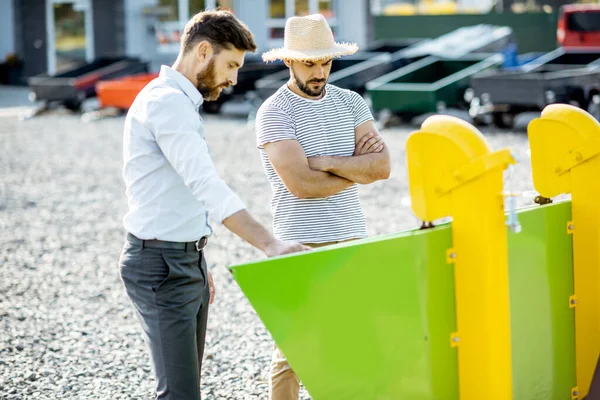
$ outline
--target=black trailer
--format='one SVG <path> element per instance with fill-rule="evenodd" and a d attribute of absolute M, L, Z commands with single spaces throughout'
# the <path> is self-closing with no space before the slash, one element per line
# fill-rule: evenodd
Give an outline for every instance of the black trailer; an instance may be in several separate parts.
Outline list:
<path fill-rule="evenodd" d="M 589 66 L 596 66 L 600 67 L 600 48 L 572 49 L 559 48 L 541 56 L 521 67 L 521 70 L 527 72 L 531 71 L 542 72 L 547 72 L 565 69 L 571 69 Z"/>
<path fill-rule="evenodd" d="M 593 66 L 588 67 L 547 71 L 541 68 L 531 72 L 521 71 L 487 72 L 476 75 L 471 78 L 470 86 L 473 97 L 470 102 L 470 108 L 469 113 L 474 122 L 480 123 L 490 116 L 496 126 L 503 128 L 509 128 L 513 126 L 515 116 L 523 112 L 543 110 L 547 105 L 555 103 L 565 103 L 574 105 L 587 110 L 594 114 L 597 106 L 600 89 L 600 68 Z"/>
<path fill-rule="evenodd" d="M 142 73 L 148 73 L 148 64 L 136 58 L 101 58 L 94 61 L 62 72 L 55 75 L 42 74 L 27 79 L 30 90 L 30 100 L 45 102 L 47 107 L 48 103 L 60 103 L 72 110 L 79 110 L 82 103 L 85 99 L 96 96 L 95 87 L 97 82 Z"/>

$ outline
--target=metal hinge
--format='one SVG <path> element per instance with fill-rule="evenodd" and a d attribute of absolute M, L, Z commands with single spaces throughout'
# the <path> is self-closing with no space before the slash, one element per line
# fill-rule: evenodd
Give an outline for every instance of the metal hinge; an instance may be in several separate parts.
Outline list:
<path fill-rule="evenodd" d="M 453 348 L 459 347 L 460 339 L 458 332 L 455 332 L 451 334 L 450 341 L 450 346 Z"/>
<path fill-rule="evenodd" d="M 455 250 L 453 249 L 455 248 L 451 248 L 446 250 L 446 261 L 448 264 L 452 264 L 456 262 L 456 259 L 457 255 Z"/>
<path fill-rule="evenodd" d="M 567 232 L 568 234 L 572 234 L 573 233 L 575 229 L 575 225 L 574 225 L 573 221 L 568 221 L 567 224 Z"/>
<path fill-rule="evenodd" d="M 577 303 L 577 300 L 576 295 L 573 295 L 569 297 L 569 308 L 575 308 Z"/>
<path fill-rule="evenodd" d="M 578 387 L 573 387 L 571 391 L 571 400 L 579 400 L 580 398 Z"/>

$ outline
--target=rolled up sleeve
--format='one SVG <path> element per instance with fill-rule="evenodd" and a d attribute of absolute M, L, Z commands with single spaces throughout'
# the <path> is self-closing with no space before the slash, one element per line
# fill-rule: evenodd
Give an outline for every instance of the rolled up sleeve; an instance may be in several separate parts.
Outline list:
<path fill-rule="evenodd" d="M 207 144 L 201 135 L 203 126 L 197 113 L 185 95 L 174 93 L 155 102 L 149 103 L 148 112 L 150 113 L 151 129 L 154 134 L 156 142 L 166 158 L 173 168 L 182 178 L 186 186 L 190 188 L 197 200 L 207 209 L 209 218 L 213 221 L 220 224 L 225 219 L 239 211 L 245 209 L 244 203 L 218 175 L 213 162 L 210 156 Z"/>

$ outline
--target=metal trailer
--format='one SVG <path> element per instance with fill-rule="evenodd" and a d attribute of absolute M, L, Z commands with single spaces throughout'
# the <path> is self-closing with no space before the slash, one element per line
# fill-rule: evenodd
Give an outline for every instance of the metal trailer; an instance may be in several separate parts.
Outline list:
<path fill-rule="evenodd" d="M 522 67 L 523 71 L 549 72 L 564 69 L 570 69 L 588 66 L 600 66 L 600 48 L 574 49 L 569 49 L 559 48 L 551 52 L 545 54 L 528 63 Z"/>
<path fill-rule="evenodd" d="M 414 45 L 396 54 L 395 58 L 417 59 L 429 56 L 436 56 L 450 59 L 463 57 L 468 54 L 477 53 L 496 53 L 501 52 L 507 48 L 513 41 L 513 32 L 510 27 L 498 26 L 483 24 L 470 26 L 460 28 L 433 39 L 428 39 Z"/>
<path fill-rule="evenodd" d="M 49 103 L 57 102 L 72 110 L 79 110 L 83 101 L 96 95 L 96 84 L 101 80 L 108 80 L 148 72 L 148 64 L 136 58 L 101 58 L 94 61 L 54 75 L 43 74 L 29 78 L 28 83 L 30 90 L 30 101 L 44 101 L 46 109 Z"/>
<path fill-rule="evenodd" d="M 460 107 L 464 101 L 464 94 L 469 85 L 469 81 L 472 76 L 482 71 L 499 67 L 502 63 L 503 57 L 499 54 L 472 54 L 454 59 L 449 59 L 432 56 L 418 61 L 380 77 L 368 83 L 367 88 L 370 97 L 373 111 L 388 109 L 393 112 L 409 118 L 413 116 L 430 112 L 434 112 L 447 107 Z"/>
<path fill-rule="evenodd" d="M 589 111 L 595 118 L 600 120 L 600 65 L 592 62 L 586 66 L 577 68 L 579 62 L 583 62 L 593 59 L 589 53 L 579 53 L 575 55 L 567 53 L 551 59 L 561 62 L 572 61 L 571 68 L 567 68 L 567 64 L 540 63 L 532 68 L 529 63 L 524 69 L 513 71 L 496 71 L 477 74 L 471 78 L 469 93 L 466 98 L 470 103 L 469 114 L 475 123 L 483 123 L 491 119 L 496 126 L 502 128 L 512 128 L 516 114 L 531 111 L 540 111 L 547 105 L 554 103 L 568 103 Z"/>

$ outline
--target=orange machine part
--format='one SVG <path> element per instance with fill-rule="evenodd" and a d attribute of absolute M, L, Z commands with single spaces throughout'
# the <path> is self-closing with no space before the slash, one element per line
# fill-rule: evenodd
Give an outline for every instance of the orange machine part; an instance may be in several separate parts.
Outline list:
<path fill-rule="evenodd" d="M 100 81 L 96 85 L 96 91 L 101 107 L 113 107 L 123 109 L 129 109 L 139 92 L 151 81 L 159 75 L 155 73 L 141 74 L 130 76 L 115 80 Z"/>

